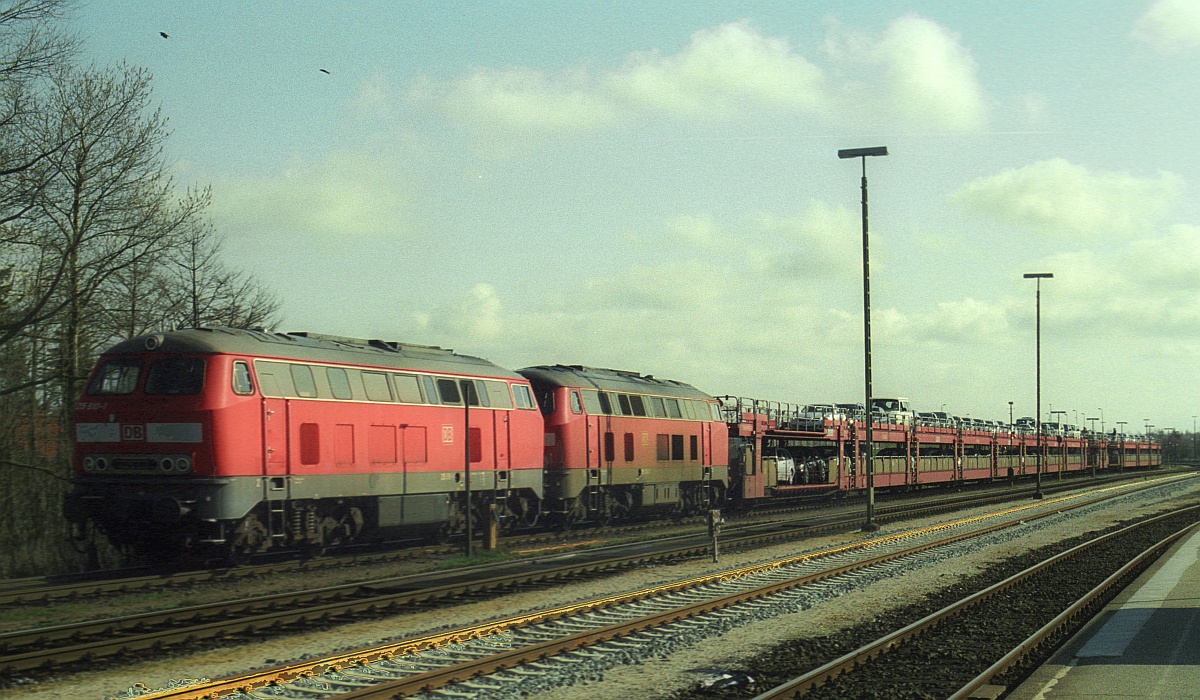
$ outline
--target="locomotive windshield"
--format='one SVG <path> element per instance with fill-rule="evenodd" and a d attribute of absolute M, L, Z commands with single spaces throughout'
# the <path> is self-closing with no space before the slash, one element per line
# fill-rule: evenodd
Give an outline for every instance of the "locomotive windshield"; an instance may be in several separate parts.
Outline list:
<path fill-rule="evenodd" d="M 152 395 L 192 395 L 199 394 L 203 388 L 205 363 L 204 358 L 186 357 L 169 357 L 158 359 L 152 364 L 146 380 L 145 393 Z"/>
<path fill-rule="evenodd" d="M 122 395 L 131 394 L 136 388 L 142 367 L 142 360 L 129 358 L 109 359 L 98 368 L 86 392 L 90 395 Z"/>

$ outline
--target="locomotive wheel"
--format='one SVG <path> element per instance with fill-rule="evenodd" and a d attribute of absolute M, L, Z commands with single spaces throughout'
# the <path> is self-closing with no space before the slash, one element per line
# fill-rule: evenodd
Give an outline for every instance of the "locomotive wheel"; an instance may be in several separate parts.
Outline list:
<path fill-rule="evenodd" d="M 622 521 L 628 518 L 633 510 L 633 493 L 626 491 L 623 491 L 611 494 L 611 499 L 612 519 L 618 522 Z"/>
<path fill-rule="evenodd" d="M 320 532 L 320 545 L 322 549 L 326 550 L 338 547 L 346 541 L 348 534 L 347 527 L 335 519 L 327 516 L 322 519 L 319 526 Z"/>
<path fill-rule="evenodd" d="M 520 526 L 528 527 L 532 527 L 536 525 L 540 514 L 536 501 L 525 496 L 516 496 L 510 499 L 510 510 L 517 520 Z"/>
<path fill-rule="evenodd" d="M 269 533 L 267 529 L 254 514 L 248 514 L 239 524 L 229 541 L 229 553 L 235 557 L 243 557 L 265 551 L 269 545 Z"/>

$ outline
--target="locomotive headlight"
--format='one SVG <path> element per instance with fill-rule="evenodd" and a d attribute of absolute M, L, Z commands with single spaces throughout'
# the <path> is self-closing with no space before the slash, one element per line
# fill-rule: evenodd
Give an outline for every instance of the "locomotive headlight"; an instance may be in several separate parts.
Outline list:
<path fill-rule="evenodd" d="M 109 466 L 108 459 L 103 457 L 99 457 L 95 459 L 95 470 L 102 472 L 107 470 Z"/>
<path fill-rule="evenodd" d="M 94 471 L 95 467 L 95 461 L 92 457 L 88 456 L 83 459 L 82 464 L 84 471 L 89 472 Z"/>
<path fill-rule="evenodd" d="M 165 473 L 169 473 L 173 471 L 175 467 L 174 461 L 169 457 L 165 457 L 160 460 L 159 465 L 161 471 Z"/>
<path fill-rule="evenodd" d="M 191 460 L 187 457 L 177 457 L 174 462 L 175 471 L 182 474 L 185 473 L 189 473 L 192 468 Z"/>

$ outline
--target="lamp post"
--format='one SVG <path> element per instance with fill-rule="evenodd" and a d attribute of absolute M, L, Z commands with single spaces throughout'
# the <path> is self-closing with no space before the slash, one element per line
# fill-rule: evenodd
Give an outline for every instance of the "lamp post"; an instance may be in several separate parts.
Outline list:
<path fill-rule="evenodd" d="M 1044 460 L 1043 439 L 1041 423 L 1040 400 L 1040 283 L 1042 279 L 1048 279 L 1053 277 L 1053 273 L 1026 273 L 1022 276 L 1026 279 L 1036 279 L 1036 396 L 1036 410 L 1035 414 L 1037 423 L 1036 429 L 1038 448 L 1038 463 L 1036 473 L 1036 489 L 1034 497 L 1038 499 L 1043 498 L 1041 483 L 1042 464 Z"/>
<path fill-rule="evenodd" d="M 1193 445 L 1192 456 L 1192 460 L 1196 462 L 1197 456 L 1197 436 L 1196 432 L 1197 420 L 1197 416 L 1192 416 L 1193 420 L 1193 428 L 1192 439 Z"/>
<path fill-rule="evenodd" d="M 465 480 L 466 516 L 466 555 L 469 560 L 473 555 L 473 531 L 471 477 L 470 412 L 470 398 L 473 387 L 471 380 L 462 380 L 461 384 L 464 409 L 464 464 Z"/>
<path fill-rule="evenodd" d="M 1098 411 L 1100 412 L 1101 432 L 1104 433 L 1105 429 L 1104 411 L 1102 407 L 1098 407 Z"/>
<path fill-rule="evenodd" d="M 1099 440 L 1095 431 L 1095 425 L 1096 417 L 1089 417 L 1085 419 L 1090 422 L 1088 439 L 1086 443 L 1086 449 L 1088 453 L 1087 458 L 1091 465 L 1092 476 L 1096 478 L 1097 465 L 1099 461 Z M 1098 454 L 1092 455 L 1091 453 L 1094 447 Z"/>
<path fill-rule="evenodd" d="M 865 458 L 867 481 L 867 511 L 863 531 L 874 531 L 879 528 L 874 522 L 874 511 L 872 405 L 871 347 L 869 267 L 868 208 L 868 188 L 865 163 L 866 157 L 887 156 L 888 152 L 886 146 L 838 150 L 838 157 L 842 159 L 860 158 L 862 165 L 861 187 L 862 195 L 861 203 L 863 252 L 863 295 L 864 317 L 865 415 L 864 419 L 866 431 Z"/>
<path fill-rule="evenodd" d="M 1013 422 L 1013 409 L 1014 401 L 1008 401 L 1009 406 L 1010 410 L 1010 419 L 1009 426 L 1010 432 L 1012 432 Z"/>

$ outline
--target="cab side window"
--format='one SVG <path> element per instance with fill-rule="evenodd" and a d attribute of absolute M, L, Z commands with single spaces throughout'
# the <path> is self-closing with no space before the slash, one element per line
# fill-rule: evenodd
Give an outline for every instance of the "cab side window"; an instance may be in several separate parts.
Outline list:
<path fill-rule="evenodd" d="M 233 366 L 232 387 L 235 394 L 242 395 L 248 395 L 253 394 L 254 389 L 249 368 L 248 363 L 244 361 L 239 360 L 234 362 Z"/>

